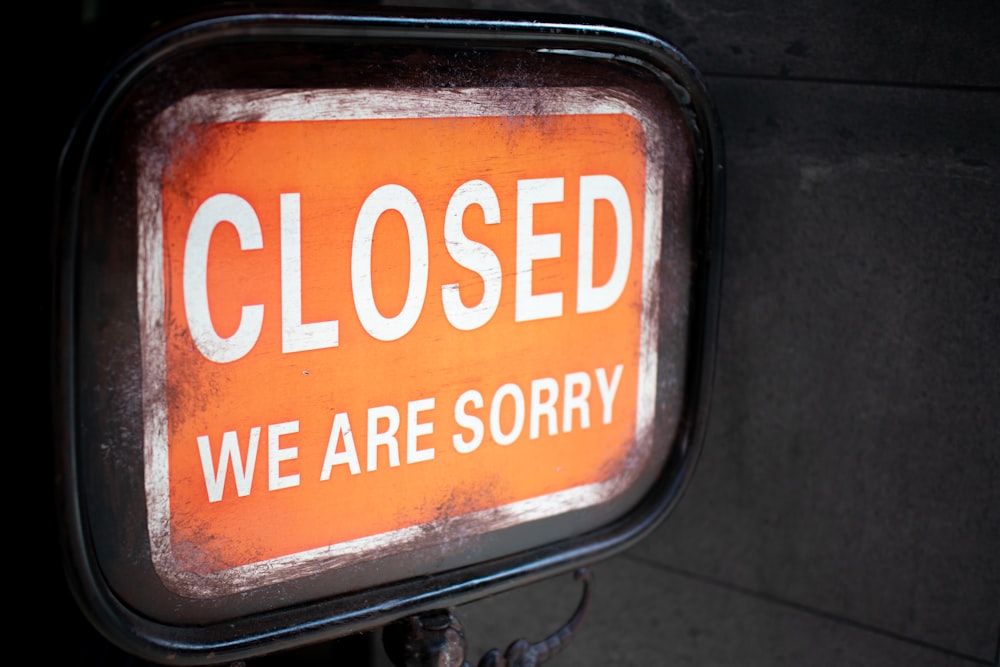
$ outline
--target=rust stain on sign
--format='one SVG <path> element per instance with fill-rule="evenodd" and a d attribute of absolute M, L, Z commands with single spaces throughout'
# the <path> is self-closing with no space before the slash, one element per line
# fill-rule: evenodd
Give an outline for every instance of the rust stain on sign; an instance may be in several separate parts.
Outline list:
<path fill-rule="evenodd" d="M 160 114 L 140 163 L 140 298 L 143 332 L 146 498 L 155 567 L 169 587 L 193 598 L 218 596 L 367 558 L 381 550 L 428 546 L 604 503 L 627 489 L 649 457 L 656 398 L 658 292 L 662 186 L 660 131 L 625 95 L 586 87 L 536 91 L 526 115 L 488 88 L 421 91 L 223 91 L 190 96 Z"/>

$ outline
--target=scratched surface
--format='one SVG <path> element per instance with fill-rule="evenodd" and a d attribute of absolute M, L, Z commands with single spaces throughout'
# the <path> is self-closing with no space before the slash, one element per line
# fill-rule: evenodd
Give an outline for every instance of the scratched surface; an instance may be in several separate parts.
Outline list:
<path fill-rule="evenodd" d="M 147 497 L 152 508 L 169 497 L 170 566 L 202 575 L 263 562 L 275 576 L 279 558 L 330 547 L 313 559 L 349 556 L 366 559 L 396 543 L 419 544 L 432 533 L 467 536 L 604 502 L 629 486 L 651 459 L 652 445 L 635 434 L 650 431 L 655 386 L 652 339 L 642 338 L 643 321 L 657 323 L 645 310 L 658 251 L 660 168 L 647 184 L 644 120 L 624 113 L 496 117 L 509 106 L 501 105 L 484 117 L 486 91 L 475 90 L 429 108 L 435 97 L 410 96 L 410 113 L 458 117 L 393 118 L 401 113 L 361 91 L 348 103 L 331 94 L 316 115 L 336 117 L 335 103 L 388 118 L 320 121 L 299 108 L 307 120 L 212 125 L 184 151 L 164 171 L 162 200 L 165 267 L 163 285 L 165 330 L 145 338 L 151 348 L 166 340 L 165 437 L 147 445 L 161 463 L 148 466 Z M 209 361 L 191 344 L 192 318 L 181 279 L 194 209 L 219 192 L 243 194 L 259 212 L 265 246 L 254 254 L 212 238 L 207 293 L 212 294 L 213 326 L 226 333 L 242 325 L 241 304 L 262 303 L 264 325 L 254 348 L 228 363 Z M 488 227 L 469 212 L 464 228 L 496 261 L 496 311 L 467 331 L 446 320 L 441 285 L 455 284 L 466 304 L 482 303 L 487 279 L 457 266 L 446 252 L 445 209 L 457 186 L 473 178 L 498 199 L 496 222 Z M 624 294 L 594 314 L 577 313 L 577 257 L 576 212 L 585 173 L 615 173 L 628 187 L 620 219 L 598 216 L 595 259 L 599 285 L 620 265 Z M 355 212 L 377 183 L 408 193 L 407 226 L 420 230 L 422 253 L 400 232 L 399 213 L 392 208 L 372 231 L 370 303 L 399 322 L 404 299 L 413 321 L 391 339 L 375 340 L 362 330 L 357 292 L 357 276 Z M 278 245 L 278 183 L 303 201 L 298 296 L 310 309 L 304 322 L 337 321 L 339 339 L 284 353 L 279 314 L 288 298 Z M 535 213 L 534 233 L 560 239 L 562 251 L 522 268 L 513 247 L 530 242 L 513 219 L 520 178 L 551 174 L 553 164 L 564 164 L 555 201 Z M 267 484 L 281 469 L 245 463 L 262 445 L 247 445 L 250 429 L 291 419 L 284 449 L 292 457 L 284 466 L 288 489 L 275 494 Z M 208 450 L 217 469 L 223 430 L 239 440 L 248 483 L 236 494 L 231 480 L 206 495 Z M 558 299 L 559 313 L 520 323 L 524 275 L 532 278 L 532 291 Z M 402 422 L 380 448 L 371 409 Z M 477 116 L 461 118 L 464 99 L 475 100 Z M 627 224 L 629 242 L 617 249 L 616 229 Z M 595 105 L 606 99 L 591 91 L 580 102 Z M 486 434 L 474 441 L 470 414 Z M 260 586 L 265 573 L 247 577 L 247 586 Z M 158 532 L 168 519 L 151 511 Z M 301 576 L 302 564 L 295 560 L 286 569 Z M 144 317 L 160 318 L 160 310 L 151 307 Z M 383 96 L 398 104 L 401 93 Z"/>

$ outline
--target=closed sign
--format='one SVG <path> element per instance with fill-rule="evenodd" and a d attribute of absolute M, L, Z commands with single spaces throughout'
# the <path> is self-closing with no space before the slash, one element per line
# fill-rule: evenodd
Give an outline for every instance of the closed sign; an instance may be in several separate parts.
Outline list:
<path fill-rule="evenodd" d="M 492 90 L 391 91 L 224 92 L 186 98 L 158 118 L 156 153 L 145 159 L 140 183 L 143 349 L 147 383 L 147 501 L 158 569 L 175 587 L 197 596 L 230 591 L 300 566 L 304 559 L 363 558 L 373 550 L 489 530 L 603 503 L 627 487 L 649 454 L 648 434 L 655 396 L 656 268 L 660 243 L 661 169 L 649 159 L 656 132 L 625 100 L 576 87 L 541 95 L 542 106 L 516 115 Z M 220 111 L 207 123 L 197 115 L 208 104 Z"/>
<path fill-rule="evenodd" d="M 87 615 L 105 636 L 137 656 L 175 664 L 230 663 L 299 644 L 368 631 L 418 611 L 455 606 L 596 561 L 641 539 L 671 510 L 694 466 L 708 406 L 722 235 L 722 150 L 716 118 L 700 76 L 672 45 L 627 27 L 495 17 L 220 10 L 162 27 L 107 76 L 66 147 L 56 197 L 59 240 L 56 349 L 58 463 L 68 577 Z"/>

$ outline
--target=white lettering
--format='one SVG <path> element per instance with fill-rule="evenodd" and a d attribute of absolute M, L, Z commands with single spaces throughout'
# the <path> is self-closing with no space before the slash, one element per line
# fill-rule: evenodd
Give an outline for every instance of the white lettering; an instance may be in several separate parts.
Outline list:
<path fill-rule="evenodd" d="M 320 480 L 326 482 L 330 477 L 334 465 L 348 464 L 351 475 L 357 475 L 361 473 L 360 466 L 350 424 L 347 413 L 337 413 L 334 419 L 321 473 Z M 341 439 L 344 443 L 344 452 L 337 452 L 337 444 Z"/>
<path fill-rule="evenodd" d="M 469 239 L 464 233 L 463 222 L 465 212 L 468 207 L 475 204 L 482 208 L 485 224 L 494 225 L 500 223 L 500 210 L 496 193 L 489 184 L 481 180 L 472 180 L 461 185 L 454 193 L 449 202 L 445 218 L 445 243 L 449 254 L 459 265 L 478 274 L 483 282 L 483 294 L 479 303 L 471 307 L 465 306 L 460 295 L 460 287 L 458 283 L 442 285 L 442 300 L 446 317 L 456 329 L 466 331 L 479 328 L 491 319 L 499 304 L 501 293 L 501 265 L 496 255 L 489 247 Z"/>
<path fill-rule="evenodd" d="M 581 176 L 580 185 L 579 249 L 577 308 L 578 313 L 594 312 L 606 309 L 615 303 L 624 289 L 630 265 L 632 237 L 632 226 L 631 211 L 627 193 L 620 181 L 609 175 Z M 614 266 L 609 281 L 602 286 L 593 286 L 594 244 L 594 216 L 597 199 L 609 201 L 614 209 L 616 222 L 616 248 Z"/>
<path fill-rule="evenodd" d="M 419 413 L 433 409 L 435 405 L 434 397 L 408 402 L 407 417 L 407 464 L 433 460 L 435 456 L 435 451 L 433 447 L 422 449 L 417 449 L 417 438 L 422 435 L 429 435 L 433 433 L 433 422 L 418 422 Z"/>
<path fill-rule="evenodd" d="M 536 295 L 532 291 L 533 264 L 534 260 L 560 257 L 561 237 L 559 233 L 533 234 L 533 209 L 536 204 L 563 202 L 564 178 L 554 178 L 518 180 L 516 229 L 517 227 L 515 296 L 515 318 L 517 322 L 562 316 L 562 292 L 554 292 Z"/>
<path fill-rule="evenodd" d="M 397 340 L 410 331 L 421 313 L 426 294 L 428 275 L 428 242 L 424 217 L 418 201 L 410 191 L 400 185 L 388 184 L 378 188 L 370 194 L 363 204 L 357 218 L 352 248 L 351 276 L 355 308 L 362 326 L 375 339 L 385 341 Z M 402 214 L 406 226 L 410 252 L 408 290 L 402 310 L 394 317 L 384 317 L 375 304 L 372 279 L 372 245 L 375 227 L 382 214 L 390 210 L 395 210 Z"/>
<path fill-rule="evenodd" d="M 463 454 L 470 453 L 476 450 L 482 442 L 484 435 L 484 426 L 482 420 L 477 417 L 466 412 L 466 406 L 471 403 L 476 409 L 482 409 L 484 402 L 481 393 L 475 390 L 466 390 L 456 402 L 454 410 L 455 421 L 461 427 L 471 430 L 471 437 L 467 442 L 459 433 L 453 434 L 453 445 L 456 451 Z"/>
<path fill-rule="evenodd" d="M 521 385 L 511 382 L 500 386 L 491 397 L 489 409 L 489 434 L 496 444 L 508 447 L 524 435 L 526 422 L 530 440 L 591 427 L 590 402 L 593 379 L 590 372 L 571 372 L 564 376 L 562 382 L 552 377 L 535 378 Z M 262 427 L 251 427 L 247 442 L 242 446 L 236 430 L 224 432 L 215 458 L 209 435 L 198 435 L 197 444 L 209 502 L 220 502 L 224 497 L 228 472 L 232 469 L 237 495 L 243 497 L 251 493 Z M 378 470 L 380 450 L 384 447 L 390 469 L 400 466 L 401 410 L 391 404 L 367 408 L 367 473 Z M 300 486 L 301 475 L 297 472 L 282 474 L 282 465 L 299 459 L 299 446 L 282 443 L 282 437 L 300 433 L 300 421 L 295 420 L 267 425 L 268 492 Z M 435 461 L 436 449 L 427 438 L 422 444 L 420 438 L 434 435 L 435 427 L 432 411 L 436 409 L 436 397 L 407 401 L 405 464 Z M 319 476 L 319 481 L 329 481 L 336 466 L 347 465 L 351 476 L 361 475 L 362 470 L 348 412 L 341 412 L 334 415 Z M 459 396 L 454 406 L 455 425 L 461 430 L 452 434 L 452 443 L 457 453 L 467 454 L 477 451 L 485 437 L 485 421 L 478 413 L 486 405 L 481 391 L 469 388 Z M 603 367 L 593 371 L 601 401 L 603 424 L 611 424 L 614 405 L 624 372 L 624 364 L 617 364 L 610 373 Z M 526 390 L 531 394 L 526 402 Z"/>
<path fill-rule="evenodd" d="M 555 405 L 559 394 L 559 384 L 554 378 L 540 378 L 532 381 L 531 386 L 530 417 L 530 439 L 537 439 L 540 434 L 540 421 L 542 416 L 547 417 L 547 427 L 548 435 L 556 435 L 558 431 L 558 422 Z M 547 397 L 542 401 L 543 391 Z"/>
<path fill-rule="evenodd" d="M 281 302 L 282 324 L 282 352 L 285 353 L 337 347 L 339 340 L 339 320 L 334 320 L 304 324 L 302 320 L 302 292 L 300 194 L 296 193 L 280 194 L 281 256 Z"/>
<path fill-rule="evenodd" d="M 227 471 L 231 464 L 233 470 L 238 496 L 243 497 L 251 492 L 253 477 L 261 427 L 252 427 L 250 431 L 246 466 L 244 466 L 236 431 L 228 431 L 224 433 L 217 467 L 213 467 L 211 446 L 208 435 L 198 436 L 197 440 L 209 501 L 214 503 L 222 500 Z"/>
<path fill-rule="evenodd" d="M 596 375 L 598 383 L 599 392 L 602 400 L 603 408 L 603 423 L 607 424 L 611 423 L 613 403 L 622 374 L 623 368 L 623 364 L 617 364 L 614 369 L 611 381 L 609 385 L 605 369 L 601 368 L 596 369 Z"/>
<path fill-rule="evenodd" d="M 400 424 L 400 416 L 398 410 L 392 406 L 380 406 L 368 409 L 367 464 L 367 471 L 371 472 L 377 470 L 378 458 L 378 449 L 379 445 L 385 445 L 388 451 L 390 468 L 400 466 L 398 441 L 395 436 Z M 379 432 L 378 425 L 380 419 L 388 420 L 388 428 L 383 432 Z"/>
<path fill-rule="evenodd" d="M 280 463 L 287 460 L 296 459 L 298 455 L 298 448 L 294 446 L 282 448 L 280 444 L 280 436 L 298 432 L 300 423 L 296 420 L 268 426 L 268 453 L 269 491 L 298 486 L 300 481 L 300 476 L 296 473 L 283 476 L 280 473 Z"/>
<path fill-rule="evenodd" d="M 359 321 L 367 334 L 380 341 L 395 341 L 411 331 L 421 316 L 428 288 L 430 256 L 426 223 L 420 203 L 409 189 L 397 184 L 386 184 L 373 190 L 359 209 L 352 240 L 350 269 L 354 307 Z M 264 248 L 260 219 L 248 201 L 234 194 L 222 193 L 207 198 L 196 211 L 187 233 L 183 266 L 183 298 L 190 333 L 196 347 L 210 362 L 227 363 L 241 359 L 255 347 L 262 331 L 264 304 L 242 304 L 239 323 L 233 335 L 223 338 L 215 328 L 211 317 L 207 278 L 211 241 L 216 228 L 225 222 L 234 225 L 243 251 Z M 630 269 L 633 237 L 631 205 L 624 184 L 613 176 L 599 174 L 580 177 L 577 285 L 577 313 L 603 311 L 616 303 L 624 291 Z M 441 285 L 442 305 L 447 322 L 460 331 L 479 329 L 493 318 L 499 307 L 503 284 L 501 261 L 492 248 L 467 237 L 464 227 L 465 215 L 473 205 L 482 209 L 484 225 L 498 225 L 502 220 L 497 192 L 486 181 L 476 179 L 465 182 L 452 193 L 444 216 L 444 245 L 454 263 L 478 275 L 484 287 L 479 303 L 468 307 L 462 298 L 462 286 L 457 282 Z M 561 232 L 535 233 L 535 206 L 564 203 L 564 177 L 517 180 L 514 289 L 514 321 L 520 322 L 559 317 L 563 315 L 563 291 L 534 294 L 534 262 L 561 258 Z M 280 194 L 281 353 L 337 348 L 340 343 L 339 319 L 303 323 L 301 194 L 293 192 Z M 399 212 L 405 224 L 409 255 L 409 270 L 405 300 L 398 314 L 386 317 L 375 302 L 372 248 L 376 226 L 384 213 Z M 595 219 L 598 201 L 609 202 L 614 212 L 615 244 L 614 264 L 606 283 L 595 286 Z"/>
<path fill-rule="evenodd" d="M 589 375 L 583 372 L 568 373 L 564 379 L 563 433 L 570 432 L 573 426 L 573 412 L 580 412 L 580 428 L 589 428 L 590 424 L 588 398 L 590 393 L 591 383 Z M 578 388 L 577 392 L 574 388 Z"/>
<path fill-rule="evenodd" d="M 242 305 L 241 319 L 236 331 L 230 337 L 221 337 L 214 328 L 208 303 L 207 270 L 210 241 L 216 227 L 223 222 L 228 222 L 236 228 L 242 250 L 261 249 L 263 245 L 260 223 L 255 211 L 245 199 L 233 194 L 217 194 L 209 198 L 199 206 L 191 222 L 185 245 L 183 271 L 183 285 L 185 309 L 191 336 L 197 348 L 208 360 L 218 363 L 232 362 L 245 356 L 257 342 L 263 322 L 263 305 Z"/>
<path fill-rule="evenodd" d="M 525 404 L 523 392 L 517 384 L 509 383 L 500 387 L 494 395 L 490 410 L 490 421 L 491 437 L 497 444 L 508 445 L 514 442 L 521 434 L 525 418 Z M 502 429 L 501 422 L 501 414 L 503 401 L 508 395 L 514 400 L 514 418 L 510 430 L 505 433 Z"/>

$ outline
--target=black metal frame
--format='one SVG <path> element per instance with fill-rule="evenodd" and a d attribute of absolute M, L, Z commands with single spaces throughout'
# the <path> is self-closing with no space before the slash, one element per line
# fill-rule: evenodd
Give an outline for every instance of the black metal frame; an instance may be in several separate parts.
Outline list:
<path fill-rule="evenodd" d="M 720 125 L 701 76 L 679 51 L 664 41 L 631 28 L 560 17 L 516 18 L 504 15 L 467 17 L 393 16 L 370 13 L 347 14 L 259 12 L 209 15 L 160 32 L 110 74 L 70 141 L 61 166 L 58 195 L 57 234 L 60 244 L 55 343 L 57 362 L 56 432 L 57 459 L 63 482 L 60 495 L 68 574 L 73 591 L 92 623 L 124 649 L 147 658 L 179 664 L 220 663 L 372 629 L 396 619 L 470 601 L 586 565 L 627 548 L 653 529 L 675 504 L 691 474 L 704 433 L 712 373 L 721 267 L 724 197 L 724 162 Z M 94 134 L 118 96 L 156 59 L 177 49 L 210 40 L 235 29 L 287 35 L 313 31 L 362 41 L 387 40 L 487 48 L 541 48 L 602 51 L 660 72 L 686 111 L 697 150 L 692 252 L 693 266 L 686 386 L 681 424 L 668 460 L 652 489 L 624 516 L 596 530 L 535 549 L 418 578 L 388 583 L 375 589 L 314 603 L 203 625 L 171 626 L 136 613 L 109 589 L 95 555 L 93 527 L 88 522 L 80 455 L 78 365 L 78 243 L 86 231 L 76 211 L 87 187 L 80 176 L 93 148 Z"/>

